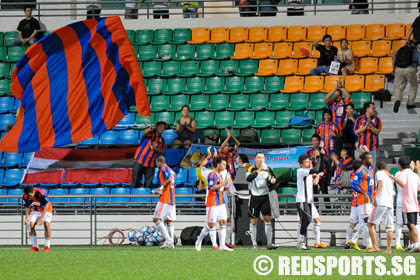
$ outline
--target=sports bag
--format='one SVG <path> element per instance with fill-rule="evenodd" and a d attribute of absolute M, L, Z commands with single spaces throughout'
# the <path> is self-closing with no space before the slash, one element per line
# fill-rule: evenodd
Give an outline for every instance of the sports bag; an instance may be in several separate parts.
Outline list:
<path fill-rule="evenodd" d="M 299 113 L 298 113 L 290 118 L 288 124 L 291 126 L 303 127 L 307 127 L 313 125 L 314 121 L 309 117 L 308 118 L 308 113 L 306 110 L 305 112 Z"/>
<path fill-rule="evenodd" d="M 414 47 L 410 46 L 402 46 L 398 51 L 395 60 L 395 65 L 400 68 L 405 68 L 409 66 L 413 63 L 413 59 Z"/>

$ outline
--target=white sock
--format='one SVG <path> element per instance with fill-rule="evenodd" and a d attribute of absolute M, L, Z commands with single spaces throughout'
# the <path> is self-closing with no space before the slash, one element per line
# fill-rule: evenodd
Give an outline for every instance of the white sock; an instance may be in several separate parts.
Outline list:
<path fill-rule="evenodd" d="M 213 247 L 217 247 L 217 240 L 216 233 L 216 229 L 214 226 L 212 229 L 211 227 L 209 232 L 211 240 Z"/>
<path fill-rule="evenodd" d="M 168 224 L 167 227 L 169 236 L 170 236 L 173 241 L 175 241 L 174 236 L 174 225 L 172 224 Z"/>
<path fill-rule="evenodd" d="M 397 224 L 396 226 L 395 235 L 395 245 L 397 246 L 401 246 L 401 240 L 402 230 L 402 226 Z"/>
<path fill-rule="evenodd" d="M 351 238 L 353 234 L 355 229 L 353 225 L 349 223 L 346 231 L 346 245 Z"/>
<path fill-rule="evenodd" d="M 297 242 L 300 243 L 300 231 L 301 225 L 302 224 L 298 223 L 296 235 L 297 237 Z"/>
<path fill-rule="evenodd" d="M 272 226 L 271 222 L 269 223 L 265 223 L 265 232 L 267 240 L 267 246 L 271 246 L 272 244 Z"/>
<path fill-rule="evenodd" d="M 352 239 L 351 239 L 353 243 L 356 243 L 359 237 L 359 236 L 363 236 L 364 224 L 361 224 L 359 223 L 356 228 L 356 232 L 353 234 Z"/>
<path fill-rule="evenodd" d="M 256 225 L 254 225 L 250 224 L 250 228 L 251 238 L 253 246 L 257 246 L 257 238 L 256 240 L 257 234 L 257 229 Z"/>
<path fill-rule="evenodd" d="M 33 247 L 38 247 L 37 238 L 37 236 L 35 235 L 30 235 L 31 242 Z"/>
<path fill-rule="evenodd" d="M 227 244 L 231 244 L 231 238 L 232 230 L 231 223 L 227 223 L 226 230 L 226 242 Z"/>
<path fill-rule="evenodd" d="M 51 246 L 50 243 L 50 238 L 45 238 L 45 247 L 50 247 Z"/>
<path fill-rule="evenodd" d="M 168 242 L 172 243 L 173 241 L 169 235 L 166 227 L 161 220 L 155 223 L 155 224 L 159 229 L 163 235 L 165 239 L 166 242 Z"/>
<path fill-rule="evenodd" d="M 372 241 L 369 234 L 369 230 L 366 224 L 364 224 L 364 228 L 363 235 L 364 233 L 364 238 L 366 241 L 365 245 L 366 247 L 367 248 L 372 246 Z"/>
<path fill-rule="evenodd" d="M 319 244 L 321 243 L 320 238 L 320 222 L 316 223 L 315 222 L 313 228 L 314 236 L 314 240 L 315 244 Z"/>
<path fill-rule="evenodd" d="M 206 223 L 203 227 L 201 232 L 197 239 L 197 240 L 200 244 L 202 241 L 208 233 L 209 233 L 210 229 Z"/>
<path fill-rule="evenodd" d="M 221 248 L 225 248 L 226 238 L 226 234 L 227 230 L 226 226 L 221 226 L 219 230 L 219 240 L 220 246 Z"/>

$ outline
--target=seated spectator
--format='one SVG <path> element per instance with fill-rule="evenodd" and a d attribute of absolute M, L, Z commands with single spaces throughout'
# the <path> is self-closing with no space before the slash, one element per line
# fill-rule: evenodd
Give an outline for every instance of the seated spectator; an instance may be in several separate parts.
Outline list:
<path fill-rule="evenodd" d="M 322 73 L 326 73 L 324 74 L 329 75 L 329 69 L 332 61 L 334 61 L 337 55 L 338 51 L 338 49 L 332 45 L 332 37 L 327 34 L 323 36 L 322 40 L 318 40 L 313 42 L 313 46 L 320 52 L 320 57 L 318 61 L 318 67 L 315 68 L 310 71 L 311 76 L 312 75 L 319 75 Z M 321 45 L 320 42 L 324 42 L 324 45 Z"/>
<path fill-rule="evenodd" d="M 261 16 L 276 16 L 277 14 L 278 9 L 277 8 L 277 4 L 280 2 L 277 0 L 263 0 L 259 1 L 259 3 L 260 9 L 259 7 L 260 15 Z"/>
<path fill-rule="evenodd" d="M 215 156 L 218 157 L 222 157 L 226 158 L 227 162 L 227 167 L 226 167 L 230 174 L 232 178 L 232 180 L 234 179 L 236 174 L 234 164 L 233 158 L 234 156 L 237 152 L 237 150 L 240 145 L 240 143 L 238 139 L 234 136 L 233 136 L 228 128 L 226 128 L 227 136 L 227 137 L 221 145 L 217 155 Z M 234 148 L 230 150 L 229 147 L 229 141 L 231 137 L 234 140 L 235 144 Z"/>
<path fill-rule="evenodd" d="M 193 1 L 191 2 L 181 2 L 180 6 L 181 5 L 183 13 L 183 17 L 186 18 L 198 18 L 198 14 L 197 9 L 198 11 L 199 3 L 197 2 L 193 2 Z"/>
<path fill-rule="evenodd" d="M 341 80 L 337 80 L 337 84 L 336 88 L 331 91 L 326 95 L 325 100 L 328 107 L 332 112 L 333 122 L 336 123 L 341 133 L 342 130 L 342 122 L 345 117 L 344 109 L 347 104 L 354 103 L 351 99 L 351 95 L 345 88 L 342 84 Z M 345 96 L 344 100 L 342 96 L 343 92 Z"/>
<path fill-rule="evenodd" d="M 337 58 L 340 62 L 340 69 L 341 73 L 344 77 L 345 79 L 346 75 L 350 74 L 355 71 L 354 56 L 352 50 L 348 48 L 348 43 L 347 39 L 342 39 L 340 43 L 341 49 L 337 51 L 339 52 L 337 54 Z"/>
<path fill-rule="evenodd" d="M 240 17 L 252 17 L 257 16 L 256 11 L 257 11 L 256 2 L 257 1 L 251 0 L 240 0 L 239 7 Z"/>
<path fill-rule="evenodd" d="M 334 180 L 334 188 L 338 190 L 342 190 L 344 188 L 350 188 L 351 186 L 350 174 L 352 170 L 353 166 L 352 150 L 348 147 L 343 147 L 340 152 L 340 158 L 338 158 L 336 154 L 332 154 L 331 157 L 333 163 L 336 168 L 336 172 Z"/>
<path fill-rule="evenodd" d="M 181 112 L 182 116 L 181 118 L 177 120 L 176 128 L 176 132 L 177 132 L 179 136 L 178 138 L 174 140 L 172 147 L 174 148 L 178 148 L 182 145 L 184 149 L 188 149 L 191 145 L 192 143 L 196 143 L 196 121 L 193 117 L 189 115 L 189 107 L 185 105 L 182 108 Z"/>
<path fill-rule="evenodd" d="M 137 0 L 126 0 L 125 7 L 125 19 L 138 19 L 138 11 L 140 4 L 140 2 L 134 2 Z"/>
<path fill-rule="evenodd" d="M 101 7 L 101 1 L 99 0 L 94 0 L 89 2 L 93 2 L 93 4 L 87 6 L 87 19 L 91 19 L 98 18 L 100 17 L 102 5 Z"/>
<path fill-rule="evenodd" d="M 335 146 L 336 140 L 335 138 L 340 136 L 340 132 L 338 126 L 333 122 L 332 121 L 332 111 L 329 109 L 325 109 L 323 113 L 323 121 L 317 125 L 315 133 L 319 135 L 321 137 L 321 141 L 320 146 L 324 148 L 327 152 L 327 155 L 330 156 L 335 150 Z"/>
<path fill-rule="evenodd" d="M 351 14 L 367 14 L 369 13 L 368 8 L 369 7 L 368 0 L 353 0 L 352 4 L 350 4 Z M 361 4 L 356 4 L 359 3 Z"/>
<path fill-rule="evenodd" d="M 25 5 L 24 9 L 25 17 L 24 19 L 20 21 L 17 30 L 18 30 L 18 34 L 19 40 L 14 41 L 12 44 L 16 46 L 21 45 L 32 45 L 36 43 L 38 39 L 37 34 L 39 33 L 41 28 L 38 20 L 32 17 L 32 7 L 28 5 Z"/>
<path fill-rule="evenodd" d="M 354 106 L 351 102 L 345 106 L 345 116 L 343 121 L 342 122 L 342 138 L 343 146 L 347 146 L 350 147 L 354 152 L 355 146 L 355 144 L 357 140 L 357 137 L 354 132 L 353 128 L 357 118 L 359 117 L 359 114 L 355 113 L 354 110 Z"/>
<path fill-rule="evenodd" d="M 171 0 L 154 0 L 153 7 L 153 18 L 156 19 L 161 19 L 159 18 L 165 19 L 169 19 L 169 1 Z"/>
<path fill-rule="evenodd" d="M 238 154 L 235 159 L 237 166 L 237 168 L 244 167 L 248 168 L 250 167 L 249 160 L 247 156 L 248 155 L 242 154 Z"/>

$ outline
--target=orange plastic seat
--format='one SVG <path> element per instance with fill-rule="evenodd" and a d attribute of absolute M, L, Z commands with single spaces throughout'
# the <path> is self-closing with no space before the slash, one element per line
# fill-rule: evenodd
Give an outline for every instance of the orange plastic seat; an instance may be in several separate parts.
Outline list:
<path fill-rule="evenodd" d="M 223 43 L 230 39 L 229 38 L 230 33 L 230 29 L 226 27 L 216 27 L 211 30 L 211 37 L 208 43 L 214 43 L 212 44 Z"/>
<path fill-rule="evenodd" d="M 382 39 L 384 36 L 385 38 L 385 25 L 383 24 L 370 24 L 366 25 L 366 34 L 365 39 L 367 40 Z"/>
<path fill-rule="evenodd" d="M 329 25 L 327 29 L 327 34 L 331 35 L 333 41 L 339 41 L 346 38 L 346 26 L 344 25 Z"/>
<path fill-rule="evenodd" d="M 306 26 L 289 26 L 288 29 L 287 37 L 286 41 L 291 42 L 295 42 L 304 41 L 306 38 Z"/>
<path fill-rule="evenodd" d="M 326 76 L 324 82 L 324 88 L 320 91 L 323 92 L 329 92 L 336 88 L 337 84 L 337 80 L 343 80 L 343 77 L 340 75 L 328 75 L 330 76 Z"/>
<path fill-rule="evenodd" d="M 349 92 L 353 92 L 360 91 L 364 88 L 364 76 L 362 75 L 347 75 L 345 79 L 345 87 Z"/>
<path fill-rule="evenodd" d="M 323 89 L 324 85 L 324 77 L 322 76 L 306 76 L 305 79 L 304 89 L 300 92 L 307 93 L 312 93 L 319 92 Z"/>
<path fill-rule="evenodd" d="M 316 48 L 315 46 L 312 46 L 312 55 L 309 57 L 314 58 L 320 58 L 320 53 Z"/>
<path fill-rule="evenodd" d="M 390 40 L 394 40 L 406 38 L 405 33 L 405 24 L 395 23 L 393 24 L 387 24 L 386 27 L 385 39 Z"/>
<path fill-rule="evenodd" d="M 391 41 L 387 40 L 378 40 L 372 42 L 372 54 L 370 55 L 377 57 L 387 56 L 391 55 Z"/>
<path fill-rule="evenodd" d="M 304 77 L 300 76 L 288 76 L 287 78 L 286 76 L 284 88 L 283 90 L 280 90 L 280 92 L 285 93 L 294 93 L 299 92 L 303 89 L 304 81 Z"/>
<path fill-rule="evenodd" d="M 299 75 L 301 75 L 306 76 L 304 75 L 309 75 L 312 69 L 317 67 L 317 59 L 311 58 L 308 58 L 304 59 L 300 59 L 298 65 L 298 71 L 294 74 Z"/>
<path fill-rule="evenodd" d="M 266 40 L 267 39 L 268 29 L 267 27 L 251 27 L 249 30 L 249 39 L 246 41 L 252 43 L 262 42 Z"/>
<path fill-rule="evenodd" d="M 365 86 L 362 90 L 362 91 L 367 92 L 376 92 L 384 89 L 385 87 L 385 75 L 379 75 L 375 74 L 373 75 L 367 75 L 366 78 L 365 82 Z"/>
<path fill-rule="evenodd" d="M 307 57 L 309 56 L 305 55 L 305 51 L 301 51 L 304 49 L 306 49 L 309 54 L 310 57 L 312 53 L 312 43 L 308 42 L 296 42 L 295 44 L 294 42 L 293 53 L 293 58 L 302 58 Z"/>
<path fill-rule="evenodd" d="M 359 67 L 358 71 L 354 71 L 355 74 L 372 74 L 376 72 L 378 68 L 378 58 L 374 57 L 364 57 L 359 60 Z"/>
<path fill-rule="evenodd" d="M 385 75 L 388 74 L 392 74 L 393 70 L 393 68 L 392 57 L 381 57 L 379 60 L 378 71 L 377 70 L 376 74 L 381 74 Z"/>
<path fill-rule="evenodd" d="M 412 26 L 412 24 L 407 24 L 406 27 L 405 32 L 405 36 L 403 37 L 407 38 L 408 35 Z M 408 39 L 412 39 L 413 37 L 413 33 L 410 38 Z"/>
<path fill-rule="evenodd" d="M 230 31 L 230 39 L 227 41 L 230 43 L 239 43 L 244 42 L 248 40 L 248 33 L 249 29 L 246 27 L 232 27 Z"/>
<path fill-rule="evenodd" d="M 250 58 L 255 59 L 264 59 L 268 58 L 272 55 L 273 49 L 273 43 L 256 43 L 254 46 L 254 55 Z"/>
<path fill-rule="evenodd" d="M 369 56 L 371 52 L 371 41 L 354 41 L 352 44 L 352 48 L 354 56 L 356 57 L 360 57 Z"/>
<path fill-rule="evenodd" d="M 274 46 L 273 55 L 269 57 L 271 58 L 274 59 L 282 59 L 291 57 L 292 55 L 293 44 L 291 43 L 281 42 L 283 43 L 275 43 Z"/>
<path fill-rule="evenodd" d="M 258 76 L 268 76 L 272 75 L 277 72 L 278 62 L 278 60 L 267 59 L 265 60 L 260 60 L 259 62 L 259 66 L 257 74 L 256 72 L 255 75 Z"/>
<path fill-rule="evenodd" d="M 298 68 L 298 60 L 296 59 L 284 59 L 279 61 L 279 71 L 275 73 L 275 75 L 282 76 L 292 75 L 296 73 Z"/>
<path fill-rule="evenodd" d="M 310 41 L 311 42 L 322 39 L 322 38 L 326 33 L 326 31 L 327 29 L 325 25 L 312 25 L 307 28 L 307 36 L 306 41 Z"/>
<path fill-rule="evenodd" d="M 358 24 L 354 24 L 352 25 L 348 25 L 347 28 L 347 40 L 353 41 L 356 40 L 361 40 L 365 38 L 365 25 Z"/>
<path fill-rule="evenodd" d="M 206 42 L 210 40 L 210 28 L 204 27 L 200 27 L 196 28 L 192 28 L 191 40 L 189 41 L 187 41 L 187 43 L 192 44 L 201 44 Z"/>
<path fill-rule="evenodd" d="M 232 58 L 230 59 L 241 60 L 250 58 L 253 54 L 253 50 L 254 44 L 247 43 L 244 43 L 240 44 L 236 44 L 235 49 L 235 55 L 230 57 Z"/>
<path fill-rule="evenodd" d="M 392 50 L 392 55 L 394 55 L 398 50 L 399 49 L 403 46 L 405 45 L 406 41 L 404 40 L 394 40 L 393 42 L 392 40 L 391 52 Z"/>
<path fill-rule="evenodd" d="M 283 26 L 270 26 L 268 30 L 268 38 L 264 41 L 269 42 L 276 42 L 285 41 L 287 38 L 287 27 Z"/>

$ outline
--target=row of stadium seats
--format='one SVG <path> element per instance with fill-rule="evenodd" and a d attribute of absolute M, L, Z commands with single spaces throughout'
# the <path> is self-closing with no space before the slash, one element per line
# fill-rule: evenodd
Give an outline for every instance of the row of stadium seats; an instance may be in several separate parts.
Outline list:
<path fill-rule="evenodd" d="M 2 61 L 14 63 L 18 61 L 23 55 L 25 52 L 27 48 L 28 47 L 20 46 L 12 46 L 10 47 L 0 46 L 0 61 Z"/>
<path fill-rule="evenodd" d="M 25 168 L 28 164 L 33 155 L 33 153 L 20 153 L 4 152 L 0 152 L 0 167 L 5 168 L 12 168 L 16 167 Z"/>
<path fill-rule="evenodd" d="M 5 62 L 0 62 L 0 79 L 10 79 L 12 75 L 12 73 L 16 65 L 16 63 L 9 62 L 11 63 Z"/>
<path fill-rule="evenodd" d="M 20 101 L 14 97 L 0 97 L 0 114 L 7 113 L 16 113 L 20 105 Z"/>

